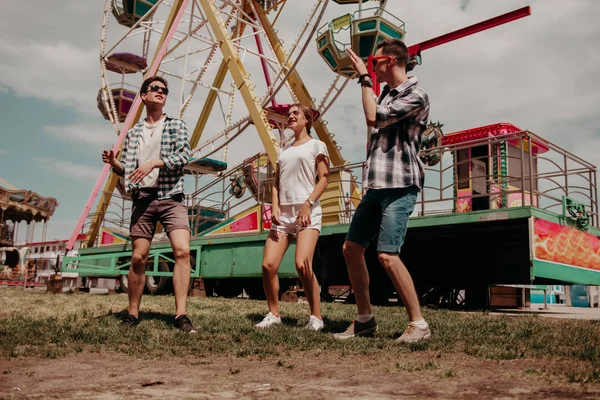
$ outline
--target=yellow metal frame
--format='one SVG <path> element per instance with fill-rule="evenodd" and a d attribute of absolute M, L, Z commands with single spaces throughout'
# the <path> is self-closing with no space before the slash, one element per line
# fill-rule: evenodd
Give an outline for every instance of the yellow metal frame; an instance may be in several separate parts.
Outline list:
<path fill-rule="evenodd" d="M 268 19 L 265 10 L 256 0 L 251 0 L 254 1 L 257 14 L 263 28 L 280 64 L 285 63 L 286 55 L 283 46 L 278 38 L 274 28 Z M 326 126 L 320 117 L 313 123 L 313 127 L 317 134 L 320 140 L 326 144 L 331 161 L 334 166 L 340 166 L 348 163 L 343 157 L 337 146 L 337 144 L 332 138 Z M 290 74 L 288 80 L 291 88 L 299 102 L 316 110 L 316 105 L 303 82 L 298 72 L 294 69 Z M 353 180 L 351 184 L 352 198 L 353 205 L 357 207 L 362 194 Z M 292 66 L 288 64 L 284 66 L 288 71 Z"/>
<path fill-rule="evenodd" d="M 190 147 L 193 148 L 197 146 L 201 137 L 213 107 L 217 98 L 217 90 L 211 90 L 208 94 L 201 113 L 195 128 L 190 139 Z M 217 89 L 221 88 L 228 70 L 227 61 L 224 58 L 221 63 L 211 86 Z M 246 25 L 242 24 L 234 29 L 233 38 L 235 38 L 243 34 L 244 29 Z"/>
<path fill-rule="evenodd" d="M 251 0 L 254 1 L 258 17 L 269 40 L 279 62 L 287 71 L 291 68 L 291 64 L 283 65 L 287 55 L 273 27 L 267 17 L 264 8 L 255 0 Z M 332 164 L 336 166 L 342 165 L 346 163 L 337 147 L 337 144 L 332 139 L 328 130 L 324 124 L 321 117 L 314 122 L 313 126 L 320 140 L 326 144 Z M 316 110 L 316 106 L 311 96 L 303 82 L 297 70 L 293 70 L 289 76 L 288 81 L 292 90 L 300 103 Z"/>
<path fill-rule="evenodd" d="M 250 113 L 250 115 L 269 158 L 271 163 L 275 168 L 279 149 L 279 144 L 272 132 L 272 128 L 267 119 L 266 114 L 254 92 L 254 87 L 251 83 L 248 75 L 239 57 L 236 49 L 231 42 L 231 38 L 227 32 L 218 10 L 215 4 L 214 0 L 200 0 L 200 3 L 204 10 L 209 23 L 212 28 L 218 42 L 226 64 L 239 91 Z"/>

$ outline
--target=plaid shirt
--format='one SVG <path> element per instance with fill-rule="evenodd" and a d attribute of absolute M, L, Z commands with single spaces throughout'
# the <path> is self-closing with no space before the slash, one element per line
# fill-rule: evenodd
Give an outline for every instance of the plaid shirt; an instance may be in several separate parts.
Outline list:
<path fill-rule="evenodd" d="M 385 86 L 377 101 L 376 120 L 375 129 L 370 138 L 367 153 L 367 157 L 363 179 L 363 188 L 368 189 L 400 188 L 415 185 L 421 190 L 424 183 L 424 167 L 419 157 L 422 135 L 426 128 L 429 114 L 429 103 L 428 96 L 424 90 L 418 86 L 416 77 L 411 77 L 396 88 L 390 90 L 389 86 Z"/>
<path fill-rule="evenodd" d="M 167 199 L 173 197 L 175 194 L 184 192 L 183 183 L 183 168 L 188 163 L 190 154 L 190 149 L 187 126 L 183 120 L 174 118 L 166 113 L 161 140 L 161 160 L 164 164 L 164 167 L 160 169 L 158 179 L 158 199 Z M 138 166 L 138 146 L 139 138 L 143 131 L 144 121 L 142 120 L 127 132 L 123 148 L 121 159 L 124 168 L 120 176 L 124 176 L 126 191 L 130 192 L 135 189 L 139 189 L 139 183 L 135 184 L 131 183 L 129 177 Z"/>

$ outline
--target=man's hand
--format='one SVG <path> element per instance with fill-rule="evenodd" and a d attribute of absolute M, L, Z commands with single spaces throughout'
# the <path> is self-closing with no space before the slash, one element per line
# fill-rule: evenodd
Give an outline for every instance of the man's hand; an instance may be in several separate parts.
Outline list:
<path fill-rule="evenodd" d="M 278 225 L 280 224 L 280 220 L 279 220 L 281 213 L 280 208 L 277 206 L 272 206 L 271 213 L 271 219 L 274 224 Z"/>
<path fill-rule="evenodd" d="M 359 75 L 368 74 L 368 70 L 367 67 L 360 57 L 353 52 L 350 48 L 347 48 L 347 50 L 350 55 L 351 62 L 354 69 Z"/>
<path fill-rule="evenodd" d="M 116 164 L 115 165 L 115 160 L 116 160 L 114 152 L 112 150 L 104 150 L 102 154 L 102 161 L 109 164 L 114 168 Z"/>
<path fill-rule="evenodd" d="M 134 171 L 130 176 L 131 183 L 134 184 L 141 182 L 157 165 L 155 160 L 151 160 L 134 170 Z"/>
<path fill-rule="evenodd" d="M 310 220 L 311 212 L 311 207 L 308 202 L 305 202 L 302 206 L 298 214 L 297 221 L 298 225 L 301 226 L 309 226 L 311 223 L 311 218 Z"/>

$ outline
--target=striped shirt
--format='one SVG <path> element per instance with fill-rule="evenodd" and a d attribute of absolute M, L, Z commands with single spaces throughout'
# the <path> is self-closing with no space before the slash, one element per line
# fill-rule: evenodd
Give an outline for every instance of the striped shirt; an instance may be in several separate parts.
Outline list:
<path fill-rule="evenodd" d="M 160 159 L 164 162 L 164 167 L 160 169 L 158 179 L 158 199 L 167 199 L 172 197 L 176 194 L 184 192 L 183 179 L 184 174 L 183 169 L 189 160 L 190 152 L 189 140 L 187 126 L 183 120 L 165 114 L 164 124 L 161 138 L 160 153 Z M 127 132 L 123 148 L 121 159 L 124 168 L 120 175 L 125 177 L 125 188 L 128 193 L 135 189 L 140 189 L 140 183 L 134 184 L 131 183 L 129 177 L 138 166 L 138 156 L 139 148 L 138 143 L 143 131 L 144 121 L 142 120 Z"/>
<path fill-rule="evenodd" d="M 376 121 L 374 130 L 370 137 L 367 153 L 367 158 L 363 178 L 363 188 L 368 189 L 400 188 L 416 185 L 421 191 L 424 183 L 424 167 L 419 155 L 422 135 L 426 128 L 429 114 L 429 102 L 427 93 L 417 85 L 417 77 L 411 77 L 396 88 L 391 89 L 386 85 L 377 100 Z"/>

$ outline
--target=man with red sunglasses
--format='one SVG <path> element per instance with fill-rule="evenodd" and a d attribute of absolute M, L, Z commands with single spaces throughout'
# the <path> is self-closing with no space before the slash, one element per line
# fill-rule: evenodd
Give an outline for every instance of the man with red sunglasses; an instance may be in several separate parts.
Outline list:
<path fill-rule="evenodd" d="M 377 329 L 370 302 L 369 289 L 369 278 L 364 255 L 366 248 L 376 236 L 378 259 L 390 277 L 408 313 L 410 323 L 398 340 L 402 342 L 414 342 L 427 339 L 431 336 L 428 324 L 422 317 L 419 302 L 411 276 L 399 256 L 405 237 L 409 217 L 414 209 L 419 191 L 423 190 L 424 178 L 424 168 L 419 156 L 422 135 L 426 128 L 429 114 L 429 102 L 427 93 L 417 85 L 417 77 L 407 77 L 408 49 L 400 39 L 382 41 L 378 44 L 376 53 L 372 60 L 376 81 L 387 83 L 379 97 L 373 94 L 373 83 L 363 62 L 352 50 L 348 49 L 354 68 L 359 75 L 359 82 L 362 87 L 362 101 L 367 124 L 371 130 L 363 179 L 363 187 L 366 191 L 352 219 L 344 245 L 343 251 L 356 301 L 358 314 L 356 319 L 345 332 L 334 334 L 337 339 L 347 339 L 358 336 L 372 336 Z"/>
<path fill-rule="evenodd" d="M 176 309 L 174 323 L 177 328 L 185 332 L 192 333 L 197 332 L 186 315 L 186 304 L 191 272 L 189 243 L 191 231 L 188 222 L 187 210 L 184 204 L 183 169 L 189 160 L 190 150 L 187 126 L 184 121 L 162 112 L 169 92 L 166 79 L 155 75 L 145 80 L 140 89 L 140 96 L 146 108 L 146 118 L 138 123 L 128 131 L 124 143 L 121 160 L 117 159 L 111 149 L 104 151 L 102 155 L 103 162 L 110 164 L 114 173 L 124 178 L 126 192 L 131 193 L 132 203 L 130 234 L 132 241 L 132 257 L 128 277 L 128 291 L 129 305 L 128 314 L 120 324 L 125 327 L 133 327 L 139 323 L 139 311 L 145 280 L 145 269 L 151 244 L 158 221 L 162 224 L 170 240 L 175 260 L 173 272 L 173 282 Z"/>

